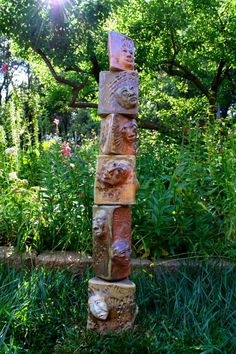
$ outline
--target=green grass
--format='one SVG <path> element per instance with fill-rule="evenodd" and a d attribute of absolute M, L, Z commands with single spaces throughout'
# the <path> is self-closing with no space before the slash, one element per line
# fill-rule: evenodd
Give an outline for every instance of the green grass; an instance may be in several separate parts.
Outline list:
<path fill-rule="evenodd" d="M 137 302 L 139 306 L 139 312 L 134 330 L 119 334 L 110 334 L 102 335 L 86 330 L 87 310 L 87 281 L 92 275 L 88 273 L 81 277 L 72 275 L 66 271 L 46 271 L 42 269 L 22 270 L 18 271 L 7 265 L 0 265 L 0 353 L 7 353 L 170 353 L 236 353 L 236 347 L 236 273 L 235 268 L 229 266 L 224 268 L 219 265 L 213 266 L 206 262 L 198 266 L 183 265 L 178 271 L 158 269 L 154 272 L 143 271 L 139 273 L 135 272 L 132 277 L 137 286 Z"/>

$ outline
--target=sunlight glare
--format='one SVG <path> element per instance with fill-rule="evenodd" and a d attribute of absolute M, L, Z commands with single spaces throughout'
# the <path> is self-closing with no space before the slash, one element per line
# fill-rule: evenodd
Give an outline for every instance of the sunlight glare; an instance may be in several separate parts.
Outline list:
<path fill-rule="evenodd" d="M 61 5 L 68 0 L 42 0 L 43 4 L 44 3 L 55 5 Z"/>
<path fill-rule="evenodd" d="M 65 0 L 51 0 L 51 3 L 55 4 L 59 4 L 59 5 L 63 3 Z"/>

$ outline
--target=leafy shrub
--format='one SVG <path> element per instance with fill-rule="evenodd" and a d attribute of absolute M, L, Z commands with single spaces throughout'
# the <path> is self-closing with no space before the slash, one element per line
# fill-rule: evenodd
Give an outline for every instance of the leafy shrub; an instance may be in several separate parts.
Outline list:
<path fill-rule="evenodd" d="M 91 242 L 87 242 L 91 237 L 91 225 L 95 161 L 96 157 L 95 153 L 96 145 L 88 139 L 83 145 L 74 148 L 71 156 L 61 155 L 61 144 L 45 144 L 39 155 L 32 152 L 21 155 L 20 162 L 19 178 L 10 180 L 7 174 L 3 173 L 0 183 L 4 191 L 0 198 L 1 221 L 0 230 L 2 237 L 2 243 L 9 243 L 15 245 L 20 249 L 24 249 L 27 245 L 37 249 L 66 249 L 91 251 Z"/>
<path fill-rule="evenodd" d="M 158 134 L 139 137 L 145 141 L 140 144 L 139 153 L 137 158 L 138 176 L 140 183 L 140 190 L 138 194 L 138 200 L 133 212 L 134 224 L 134 240 L 136 253 L 144 252 L 144 256 L 172 255 L 189 253 L 217 254 L 221 253 L 235 255 L 234 251 L 229 250 L 235 241 L 236 227 L 235 220 L 236 190 L 235 171 L 235 131 L 228 132 L 227 136 L 221 136 L 221 128 L 217 125 L 203 132 L 197 131 L 191 133 L 188 144 L 184 144 L 180 147 L 169 141 L 164 142 Z"/>
<path fill-rule="evenodd" d="M 133 208 L 133 244 L 134 256 L 153 257 L 192 254 L 215 254 L 235 257 L 236 209 L 235 155 L 236 151 L 235 129 L 228 129 L 227 122 L 221 122 L 201 130 L 194 129 L 190 132 L 189 139 L 180 146 L 171 139 L 164 140 L 159 133 L 140 132 L 140 142 L 137 157 L 137 175 L 141 186 L 137 196 L 137 204 Z M 98 143 L 95 137 L 91 139 L 84 139 L 79 146 L 75 146 L 68 150 L 68 154 L 62 154 L 61 142 L 53 140 L 42 142 L 40 150 L 30 146 L 27 150 L 21 149 L 15 150 L 18 155 L 6 155 L 6 149 L 0 149 L 0 162 L 1 166 L 0 187 L 2 192 L 0 196 L 0 209 L 1 221 L 0 226 L 1 244 L 15 244 L 20 250 L 30 246 L 38 250 L 49 249 L 62 249 L 92 252 L 91 225 L 95 169 L 98 152 Z M 17 179 L 9 179 L 9 174 L 17 168 Z"/>

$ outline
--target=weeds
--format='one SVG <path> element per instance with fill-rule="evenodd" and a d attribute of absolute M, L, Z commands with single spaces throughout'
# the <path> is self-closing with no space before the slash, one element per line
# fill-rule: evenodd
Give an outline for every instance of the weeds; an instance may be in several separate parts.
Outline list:
<path fill-rule="evenodd" d="M 8 353 L 94 353 L 184 353 L 234 353 L 236 349 L 235 335 L 236 327 L 236 294 L 235 267 L 231 266 L 223 267 L 220 263 L 212 265 L 206 262 L 192 264 L 187 263 L 178 269 L 167 270 L 159 269 L 151 273 L 147 271 L 133 274 L 133 279 L 137 286 L 137 302 L 139 306 L 139 313 L 134 330 L 123 333 L 101 335 L 86 330 L 87 310 L 87 281 L 91 276 L 91 273 L 79 278 L 64 271 L 51 272 L 40 269 L 29 271 L 23 270 L 17 274 L 14 269 L 1 266 L 0 284 L 1 290 L 0 295 L 1 349 Z"/>
<path fill-rule="evenodd" d="M 140 183 L 140 189 L 137 194 L 137 204 L 133 208 L 133 256 L 140 256 L 144 258 L 192 254 L 214 255 L 234 258 L 236 254 L 235 234 L 236 230 L 235 208 L 236 202 L 235 156 L 236 152 L 235 139 L 235 128 L 223 135 L 220 125 L 213 125 L 204 131 L 192 130 L 188 143 L 178 146 L 171 140 L 164 141 L 158 134 L 140 133 L 140 141 L 137 159 L 137 176 Z M 5 145 L 0 146 L 0 237 L 2 245 L 14 245 L 19 250 L 31 248 L 41 251 L 47 249 L 65 249 L 91 253 L 92 244 L 91 237 L 91 223 L 93 199 L 93 189 L 98 148 L 98 142 L 95 138 L 82 140 L 79 146 L 68 146 L 69 155 L 63 154 L 61 142 L 52 139 L 41 143 L 38 149 L 29 146 L 28 150 L 7 148 L 6 140 L 1 132 L 1 139 Z M 15 167 L 19 166 L 16 171 L 11 170 Z"/>

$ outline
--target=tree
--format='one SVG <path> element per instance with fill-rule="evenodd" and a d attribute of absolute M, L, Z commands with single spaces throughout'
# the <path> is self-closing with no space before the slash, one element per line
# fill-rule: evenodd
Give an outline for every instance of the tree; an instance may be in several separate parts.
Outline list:
<path fill-rule="evenodd" d="M 97 36 L 96 31 L 99 27 L 99 22 L 104 20 L 113 6 L 112 1 L 85 1 L 75 0 L 71 1 L 67 0 L 61 1 L 56 0 L 52 1 L 34 0 L 20 0 L 18 1 L 0 2 L 0 15 L 2 19 L 0 26 L 0 32 L 4 34 L 18 44 L 18 54 L 26 58 L 32 53 L 39 55 L 46 64 L 55 80 L 59 83 L 71 87 L 71 99 L 68 106 L 75 108 L 80 107 L 96 107 L 96 103 L 81 102 L 77 102 L 78 95 L 83 100 L 85 96 L 92 100 L 96 98 L 95 89 L 91 94 L 91 86 L 93 87 L 98 80 L 102 64 L 100 57 L 99 49 L 103 44 L 96 45 Z"/>
<path fill-rule="evenodd" d="M 2 36 L 0 39 L 0 106 L 3 101 L 7 102 L 10 98 L 13 89 L 20 86 L 25 85 L 29 88 L 30 82 L 30 72 L 28 63 L 24 60 L 18 59 L 12 55 L 11 51 L 10 44 L 6 37 Z"/>
<path fill-rule="evenodd" d="M 206 0 L 199 2 L 191 0 L 147 0 L 121 0 L 117 1 L 107 0 L 98 1 L 82 0 L 47 1 L 43 0 L 22 0 L 5 2 L 0 0 L 0 14 L 1 18 L 0 31 L 18 44 L 18 52 L 23 57 L 39 55 L 49 69 L 56 82 L 70 88 L 69 107 L 76 108 L 97 107 L 97 98 L 99 74 L 100 70 L 106 70 L 108 66 L 106 49 L 107 29 L 114 29 L 130 35 L 134 39 L 136 46 L 136 62 L 142 81 L 141 119 L 139 125 L 144 128 L 155 129 L 165 134 L 179 138 L 186 126 L 186 120 L 198 120 L 208 112 L 211 120 L 220 109 L 224 116 L 235 99 L 235 20 L 235 8 L 233 0 Z"/>
<path fill-rule="evenodd" d="M 231 0 L 206 0 L 202 1 L 186 0 L 162 0 L 158 1 L 152 0 L 133 0 L 121 8 L 116 18 L 117 22 L 116 28 L 129 34 L 135 40 L 137 48 L 137 61 L 138 67 L 146 72 L 157 74 L 162 71 L 170 77 L 177 78 L 177 82 L 187 83 L 187 88 L 184 94 L 188 97 L 200 96 L 206 100 L 209 113 L 215 115 L 219 106 L 225 116 L 229 106 L 235 101 L 236 73 L 236 59 L 235 55 L 236 43 L 235 35 L 236 25 L 235 19 L 236 13 L 235 1 Z"/>

